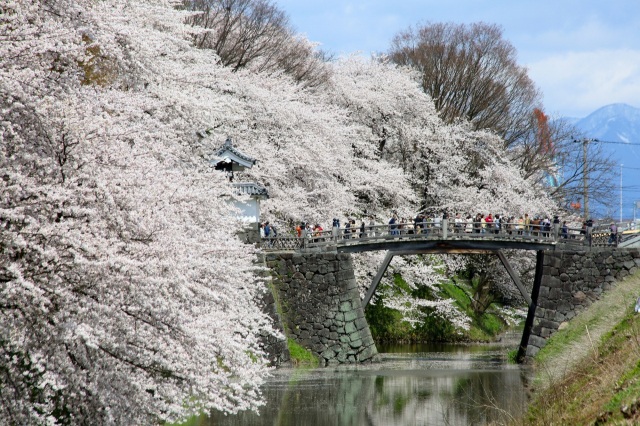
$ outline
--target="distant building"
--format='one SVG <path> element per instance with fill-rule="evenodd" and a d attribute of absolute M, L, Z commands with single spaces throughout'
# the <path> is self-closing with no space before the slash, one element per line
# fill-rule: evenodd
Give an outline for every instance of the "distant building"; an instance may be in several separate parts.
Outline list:
<path fill-rule="evenodd" d="M 224 144 L 215 152 L 214 156 L 211 160 L 212 165 L 218 170 L 225 172 L 238 194 L 247 195 L 251 197 L 246 201 L 235 200 L 231 203 L 241 211 L 239 215 L 240 219 L 249 224 L 255 224 L 256 231 L 260 218 L 260 200 L 268 198 L 268 192 L 266 188 L 255 182 L 241 181 L 242 176 L 242 172 L 253 167 L 258 161 L 234 147 L 230 138 L 227 138 Z"/>

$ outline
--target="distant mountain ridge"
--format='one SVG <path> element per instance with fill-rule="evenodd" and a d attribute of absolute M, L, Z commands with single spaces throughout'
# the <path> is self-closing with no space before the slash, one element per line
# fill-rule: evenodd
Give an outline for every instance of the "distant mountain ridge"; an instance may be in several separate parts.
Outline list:
<path fill-rule="evenodd" d="M 640 144 L 640 109 L 623 103 L 605 105 L 582 119 L 568 118 L 564 119 L 583 133 L 581 137 L 596 139 L 603 142 L 603 147 L 618 164 L 622 164 L 622 183 L 623 219 L 633 219 L 633 206 L 635 201 L 640 201 Z M 618 202 L 616 206 L 610 206 L 602 214 L 612 215 L 615 219 L 619 219 L 620 210 Z M 617 169 L 615 179 L 619 181 L 621 169 Z M 640 211 L 636 211 L 636 217 L 640 217 Z M 606 142 L 622 142 L 620 144 Z"/>
<path fill-rule="evenodd" d="M 588 137 L 609 141 L 624 142 L 636 142 L 640 141 L 640 109 L 621 103 L 617 103 L 602 107 L 592 113 L 586 117 L 575 122 L 575 126 L 586 133 Z"/>

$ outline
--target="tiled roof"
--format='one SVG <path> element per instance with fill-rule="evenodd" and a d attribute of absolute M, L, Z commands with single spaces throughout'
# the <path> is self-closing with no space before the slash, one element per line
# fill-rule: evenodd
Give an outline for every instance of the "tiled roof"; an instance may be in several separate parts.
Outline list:
<path fill-rule="evenodd" d="M 256 163 L 256 159 L 244 153 L 233 146 L 231 138 L 227 138 L 225 142 L 218 150 L 214 153 L 215 157 L 225 158 L 224 153 L 227 152 L 231 153 L 237 157 L 251 164 L 252 165 Z"/>

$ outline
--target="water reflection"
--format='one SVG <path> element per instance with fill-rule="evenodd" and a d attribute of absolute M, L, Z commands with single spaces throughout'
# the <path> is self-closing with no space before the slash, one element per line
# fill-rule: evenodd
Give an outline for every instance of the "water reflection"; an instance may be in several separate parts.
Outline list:
<path fill-rule="evenodd" d="M 259 416 L 253 413 L 241 413 L 232 417 L 216 413 L 193 420 L 190 424 L 196 426 L 227 425 L 481 425 L 490 422 L 502 423 L 514 415 L 520 414 L 527 407 L 526 387 L 527 371 L 518 366 L 505 364 L 505 347 L 440 345 L 379 346 L 383 359 L 381 363 L 364 366 L 327 368 L 309 370 L 293 369 L 279 369 L 262 389 L 268 404 L 261 408 Z"/>

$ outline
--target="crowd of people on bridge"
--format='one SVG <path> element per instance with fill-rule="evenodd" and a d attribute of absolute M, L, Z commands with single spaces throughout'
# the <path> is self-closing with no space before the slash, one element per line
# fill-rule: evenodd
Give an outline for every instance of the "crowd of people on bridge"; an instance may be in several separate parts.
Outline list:
<path fill-rule="evenodd" d="M 446 223 L 446 232 L 450 234 L 501 234 L 529 236 L 534 238 L 575 239 L 583 240 L 590 245 L 593 238 L 598 238 L 601 244 L 607 244 L 607 235 L 603 235 L 602 227 L 592 237 L 593 219 L 583 221 L 581 226 L 573 221 L 571 227 L 555 214 L 552 219 L 547 215 L 515 215 L 487 214 L 465 215 L 457 213 L 451 217 L 445 212 L 433 215 L 419 213 L 412 219 L 400 216 L 394 210 L 389 218 L 382 223 L 377 222 L 374 216 L 369 216 L 358 221 L 348 217 L 341 223 L 340 219 L 334 218 L 328 231 L 318 223 L 300 222 L 295 226 L 294 233 L 295 237 L 308 239 L 314 242 L 341 239 L 367 238 L 388 235 L 401 237 L 409 234 L 442 235 Z M 261 238 L 272 240 L 279 236 L 275 227 L 268 221 L 259 225 Z M 621 239 L 616 223 L 611 223 L 607 232 L 609 245 L 617 245 Z M 291 237 L 291 233 L 287 233 L 284 237 Z"/>
<path fill-rule="evenodd" d="M 549 237 L 556 234 L 561 238 L 570 238 L 569 228 L 566 221 L 561 222 L 558 216 L 553 217 L 537 215 L 532 217 L 527 214 L 518 216 L 512 215 L 489 214 L 463 215 L 457 212 L 452 219 L 446 212 L 441 214 L 431 215 L 420 213 L 412 219 L 401 217 L 394 210 L 386 224 L 378 224 L 373 216 L 360 220 L 358 224 L 354 218 L 348 218 L 342 223 L 338 218 L 334 218 L 331 227 L 331 235 L 347 239 L 354 238 L 372 237 L 383 234 L 382 228 L 384 225 L 384 233 L 394 235 L 441 233 L 444 222 L 452 233 L 484 234 L 488 233 L 497 234 L 503 233 L 520 235 Z M 299 237 L 316 238 L 327 235 L 324 228 L 318 223 L 301 222 L 295 226 L 295 235 Z M 260 224 L 261 237 L 265 238 L 274 237 L 276 232 L 273 226 L 268 222 Z M 584 221 L 581 233 L 586 233 L 587 226 L 593 225 Z"/>

